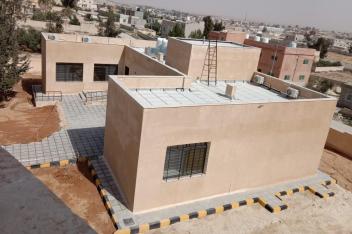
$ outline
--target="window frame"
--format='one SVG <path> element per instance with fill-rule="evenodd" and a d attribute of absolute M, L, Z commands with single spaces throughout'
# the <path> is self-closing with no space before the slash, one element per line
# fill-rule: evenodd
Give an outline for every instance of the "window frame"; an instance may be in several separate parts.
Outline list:
<path fill-rule="evenodd" d="M 309 59 L 304 59 L 303 62 L 303 64 L 308 65 L 309 63 Z"/>
<path fill-rule="evenodd" d="M 195 143 L 178 145 L 168 146 L 166 150 L 165 157 L 162 180 L 166 182 L 179 180 L 185 178 L 190 178 L 203 175 L 206 173 L 207 162 L 208 158 L 208 154 L 210 146 L 210 142 L 202 142 L 198 143 Z"/>
<path fill-rule="evenodd" d="M 299 75 L 299 80 L 301 81 L 305 80 L 305 75 Z M 302 77 L 303 77 L 303 78 L 302 79 Z"/>
<path fill-rule="evenodd" d="M 93 81 L 96 82 L 104 82 L 108 81 L 108 76 L 111 75 L 118 75 L 118 64 L 102 64 L 96 63 L 98 64 L 94 64 L 93 73 Z M 98 67 L 102 68 L 103 66 L 105 69 L 105 80 L 96 80 L 96 69 L 100 68 Z M 106 71 L 110 69 L 106 67 L 115 67 L 116 70 L 115 70 L 114 74 L 108 74 L 106 73 L 110 73 Z"/>
<path fill-rule="evenodd" d="M 289 75 L 285 75 L 284 78 L 284 80 L 288 81 L 286 80 L 291 80 L 291 76 Z M 288 79 L 285 78 L 288 77 Z"/>
<path fill-rule="evenodd" d="M 82 63 L 64 63 L 58 62 L 56 63 L 55 80 L 57 82 L 83 82 L 84 64 Z M 74 80 L 73 78 L 69 79 L 67 78 L 67 74 L 76 74 L 74 73 L 62 73 L 65 74 L 65 79 L 63 80 L 58 80 L 58 66 L 64 66 L 66 65 L 77 66 L 81 66 L 81 70 L 79 76 L 80 74 L 80 79 L 78 80 Z M 70 69 L 66 68 L 64 68 L 65 72 Z"/>

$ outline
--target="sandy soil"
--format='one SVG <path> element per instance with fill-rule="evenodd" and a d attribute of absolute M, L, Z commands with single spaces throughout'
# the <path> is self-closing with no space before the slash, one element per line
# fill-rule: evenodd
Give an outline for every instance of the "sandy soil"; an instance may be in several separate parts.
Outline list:
<path fill-rule="evenodd" d="M 24 79 L 22 81 L 15 85 L 14 90 L 17 94 L 8 102 L 3 104 L 2 108 L 0 108 L 0 145 L 5 145 L 19 143 L 28 143 L 40 140 L 59 130 L 60 126 L 60 118 L 56 106 L 47 106 L 39 108 L 33 107 L 32 98 L 30 91 L 31 84 L 39 82 L 38 80 Z"/>
<path fill-rule="evenodd" d="M 188 222 L 178 223 L 169 227 L 149 232 L 155 234 L 191 234 L 232 233 L 265 233 L 269 234 L 274 233 L 352 233 L 352 224 L 351 220 L 352 214 L 352 193 L 345 190 L 334 184 L 333 190 L 336 194 L 335 196 L 326 200 L 317 197 L 308 192 L 283 198 L 290 208 L 278 214 L 273 214 L 258 205 L 231 210 L 219 215 L 211 215 L 200 220 L 195 219 Z"/>
<path fill-rule="evenodd" d="M 50 190 L 72 210 L 72 212 L 84 220 L 98 233 L 105 233 L 112 234 L 115 230 L 111 220 L 105 208 L 98 192 L 93 182 L 86 163 L 79 163 L 77 167 L 73 165 L 63 168 L 55 168 L 35 169 L 31 171 L 36 177 L 46 185 L 49 190 Z"/>
<path fill-rule="evenodd" d="M 320 163 L 320 170 L 328 174 L 335 179 L 336 179 L 338 184 L 342 187 L 350 191 L 352 191 L 352 160 L 333 152 L 325 149 Z M 352 218 L 352 213 L 351 216 Z"/>
<path fill-rule="evenodd" d="M 336 53 L 332 52 L 328 52 L 327 58 L 334 61 L 341 61 L 347 63 L 352 63 L 352 56 L 343 55 Z"/>

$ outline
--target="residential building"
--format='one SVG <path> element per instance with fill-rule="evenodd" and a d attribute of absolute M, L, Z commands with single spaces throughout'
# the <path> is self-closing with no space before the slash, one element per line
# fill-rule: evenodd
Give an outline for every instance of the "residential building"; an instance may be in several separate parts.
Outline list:
<path fill-rule="evenodd" d="M 111 76 L 109 83 L 105 133 L 104 156 L 126 200 L 126 205 L 133 213 L 139 213 L 241 191 L 249 191 L 255 188 L 315 175 L 317 171 L 336 103 L 335 99 L 308 89 L 262 73 L 255 72 L 256 67 L 243 67 L 244 70 L 251 69 L 252 75 L 240 77 L 220 76 L 218 82 L 197 81 L 181 74 L 168 73 L 163 76 Z M 191 64 L 194 57 L 179 57 Z M 297 96 L 292 97 L 282 94 L 289 94 L 294 89 Z M 178 42 L 192 48 L 192 42 L 183 42 Z M 276 113 L 285 113 L 285 119 L 281 115 Z M 165 69 L 172 69 L 166 65 Z"/>
<path fill-rule="evenodd" d="M 276 44 L 272 44 L 260 41 L 250 39 L 246 39 L 244 43 L 251 46 L 257 47 L 262 49 L 260 58 L 258 66 L 258 71 L 264 73 L 269 74 L 280 79 L 289 81 L 297 83 L 303 85 L 305 85 L 308 81 L 315 58 L 315 49 L 301 48 L 289 47 Z"/>
<path fill-rule="evenodd" d="M 213 31 L 208 34 L 208 39 L 212 40 L 216 40 L 227 41 L 233 42 L 241 44 L 244 44 L 244 40 L 247 38 L 247 34 L 246 32 L 236 31 Z"/>
<path fill-rule="evenodd" d="M 261 49 L 253 47 L 230 42 L 218 42 L 217 45 L 215 41 L 211 42 L 211 47 L 217 46 L 217 77 L 220 77 L 225 80 L 248 80 L 252 77 L 253 73 L 257 68 Z M 207 58 L 209 42 L 204 40 L 186 39 L 181 39 L 169 38 L 166 55 L 166 64 L 175 68 L 194 79 L 207 79 L 207 68 L 208 56 Z M 214 74 L 211 74 L 213 80 Z M 215 70 L 210 72 L 215 73 Z"/>
<path fill-rule="evenodd" d="M 61 91 L 64 93 L 72 93 L 84 91 L 100 91 L 107 90 L 107 84 L 108 75 L 132 73 L 131 74 L 139 73 L 132 66 L 128 67 L 124 60 L 129 55 L 126 51 L 128 47 L 136 47 L 140 48 L 149 47 L 156 47 L 156 41 L 137 40 L 77 35 L 42 33 L 42 42 L 41 46 L 42 52 L 42 84 L 44 91 Z M 142 67 L 142 63 L 138 65 Z"/>
<path fill-rule="evenodd" d="M 96 11 L 97 9 L 97 5 L 95 1 L 96 0 L 78 0 L 77 3 L 77 7 L 84 9 L 82 10 Z"/>
<path fill-rule="evenodd" d="M 161 36 L 164 37 L 168 37 L 169 34 L 176 25 L 179 24 L 183 29 L 185 37 L 188 38 L 192 32 L 199 30 L 203 31 L 204 29 L 204 22 L 202 21 L 194 21 L 196 22 L 190 21 L 192 22 L 181 21 L 163 20 L 161 24 Z"/>

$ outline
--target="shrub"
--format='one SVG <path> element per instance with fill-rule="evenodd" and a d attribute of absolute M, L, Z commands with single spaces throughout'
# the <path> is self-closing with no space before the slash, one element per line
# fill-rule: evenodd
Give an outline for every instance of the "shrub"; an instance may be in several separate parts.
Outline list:
<path fill-rule="evenodd" d="M 41 32 L 31 27 L 30 27 L 26 29 L 24 28 L 20 28 L 18 31 L 18 37 L 17 35 L 18 43 L 22 50 L 26 50 L 27 51 L 40 53 L 41 51 Z"/>
<path fill-rule="evenodd" d="M 74 25 L 81 25 L 81 24 L 76 15 L 74 15 L 70 17 L 70 19 L 69 24 Z"/>
<path fill-rule="evenodd" d="M 32 17 L 32 20 L 41 21 L 54 21 L 59 20 L 57 19 L 61 17 L 60 16 L 57 12 L 50 12 L 52 11 L 44 12 L 39 10 L 35 10 Z"/>
<path fill-rule="evenodd" d="M 338 61 L 339 62 L 333 62 L 326 60 L 319 60 L 316 64 L 317 67 L 331 67 L 338 66 L 342 66 L 342 63 Z"/>

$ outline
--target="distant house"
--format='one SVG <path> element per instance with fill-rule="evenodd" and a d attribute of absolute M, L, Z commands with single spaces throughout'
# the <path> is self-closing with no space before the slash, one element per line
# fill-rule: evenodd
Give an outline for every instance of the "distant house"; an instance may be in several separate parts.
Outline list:
<path fill-rule="evenodd" d="M 247 36 L 247 32 L 235 31 L 213 31 L 208 34 L 208 39 L 213 40 L 217 40 L 234 42 L 237 43 L 244 44 L 244 40 L 245 40 Z"/>
<path fill-rule="evenodd" d="M 169 34 L 177 24 L 180 24 L 183 29 L 185 37 L 188 38 L 192 32 L 199 30 L 203 31 L 204 29 L 204 23 L 203 21 L 197 22 L 176 21 L 168 20 L 163 20 L 161 24 L 161 36 L 163 37 L 167 37 Z"/>
<path fill-rule="evenodd" d="M 97 9 L 97 5 L 95 1 L 96 0 L 78 0 L 77 3 L 77 7 L 84 9 L 82 10 L 96 11 Z"/>
<path fill-rule="evenodd" d="M 315 58 L 315 50 L 306 48 L 297 48 L 294 46 L 289 47 L 276 44 L 272 44 L 265 40 L 261 41 L 250 39 L 245 39 L 244 44 L 256 47 L 263 49 L 262 50 L 258 66 L 258 71 L 264 73 L 269 74 L 280 79 L 293 82 L 300 84 L 305 85 L 308 81 Z"/>

